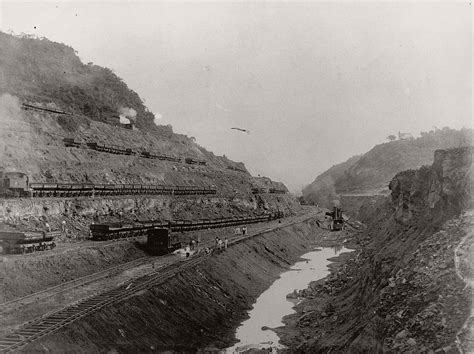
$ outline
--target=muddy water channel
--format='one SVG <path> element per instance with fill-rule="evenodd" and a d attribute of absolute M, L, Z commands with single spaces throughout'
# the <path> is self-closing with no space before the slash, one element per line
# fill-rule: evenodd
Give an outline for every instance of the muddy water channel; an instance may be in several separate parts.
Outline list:
<path fill-rule="evenodd" d="M 287 299 L 286 295 L 296 290 L 305 289 L 310 282 L 323 278 L 330 272 L 327 267 L 331 261 L 327 259 L 338 255 L 349 250 L 342 247 L 335 248 L 320 248 L 311 252 L 307 253 L 302 256 L 303 260 L 298 262 L 287 271 L 281 274 L 279 278 L 265 292 L 260 295 L 249 314 L 250 317 L 242 323 L 236 332 L 236 338 L 240 341 L 225 351 L 229 353 L 239 352 L 247 350 L 267 348 L 280 349 L 286 348 L 279 343 L 279 339 L 275 332 L 269 329 L 262 330 L 262 327 L 275 328 L 283 325 L 282 318 L 287 315 L 294 313 L 293 306 L 297 303 L 298 299 Z"/>

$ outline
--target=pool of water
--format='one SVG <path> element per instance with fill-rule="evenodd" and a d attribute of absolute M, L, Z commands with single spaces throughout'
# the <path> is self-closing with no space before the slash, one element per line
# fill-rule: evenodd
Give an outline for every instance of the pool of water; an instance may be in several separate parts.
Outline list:
<path fill-rule="evenodd" d="M 305 289 L 311 281 L 315 281 L 324 277 L 330 272 L 327 267 L 331 261 L 327 259 L 349 250 L 342 247 L 335 248 L 320 248 L 303 255 L 304 260 L 296 263 L 290 270 L 284 272 L 280 276 L 265 292 L 260 295 L 249 314 L 250 317 L 242 323 L 236 332 L 236 338 L 240 341 L 231 348 L 226 349 L 226 353 L 233 353 L 253 349 L 273 348 L 275 349 L 285 347 L 279 343 L 279 337 L 271 330 L 262 330 L 262 327 L 276 328 L 283 325 L 282 318 L 287 315 L 294 313 L 293 307 L 298 300 L 294 299 L 287 299 L 286 295 L 296 290 Z"/>

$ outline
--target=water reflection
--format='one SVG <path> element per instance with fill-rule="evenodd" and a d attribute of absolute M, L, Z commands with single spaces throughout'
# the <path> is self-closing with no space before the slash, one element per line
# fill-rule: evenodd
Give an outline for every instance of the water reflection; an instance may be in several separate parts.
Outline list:
<path fill-rule="evenodd" d="M 260 295 L 249 314 L 250 318 L 243 322 L 236 332 L 236 338 L 240 341 L 235 345 L 225 351 L 228 353 L 241 352 L 247 350 L 252 350 L 265 349 L 270 347 L 275 348 L 285 348 L 279 342 L 279 337 L 270 328 L 278 327 L 283 325 L 282 320 L 283 317 L 294 312 L 292 308 L 296 304 L 297 299 L 287 299 L 286 295 L 296 290 L 300 290 L 306 288 L 310 282 L 325 277 L 329 272 L 327 267 L 330 262 L 327 259 L 342 252 L 349 251 L 342 246 L 327 248 L 323 248 L 303 255 L 304 260 L 295 264 L 290 270 L 283 273 L 280 276 L 265 292 Z"/>
<path fill-rule="evenodd" d="M 334 249 L 334 254 L 337 255 L 340 253 L 343 248 L 343 244 L 341 243 L 342 244 L 338 244 L 332 247 L 333 251 Z"/>

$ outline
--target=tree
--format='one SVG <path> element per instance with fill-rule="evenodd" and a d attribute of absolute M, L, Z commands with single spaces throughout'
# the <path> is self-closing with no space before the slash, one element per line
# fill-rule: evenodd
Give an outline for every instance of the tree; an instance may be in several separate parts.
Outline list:
<path fill-rule="evenodd" d="M 392 141 L 396 140 L 396 136 L 394 135 L 390 135 L 386 138 L 391 141 Z"/>

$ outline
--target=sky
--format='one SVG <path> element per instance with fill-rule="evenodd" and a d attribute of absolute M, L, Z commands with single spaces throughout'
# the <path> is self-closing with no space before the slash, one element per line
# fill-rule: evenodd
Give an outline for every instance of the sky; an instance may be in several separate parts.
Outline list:
<path fill-rule="evenodd" d="M 472 127 L 472 8 L 469 2 L 337 2 L 156 2 L 11 2 L 0 0 L 0 30 L 32 34 L 72 46 L 82 60 L 110 68 L 141 96 L 160 124 L 171 124 L 175 132 L 195 137 L 198 144 L 215 153 L 244 163 L 253 175 L 261 174 L 283 182 L 295 193 L 331 166 L 370 149 L 376 144 L 383 143 L 388 135 L 409 132 L 416 136 L 419 132 L 447 126 L 457 128 Z M 249 129 L 249 134 L 231 128 Z"/>

